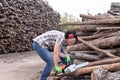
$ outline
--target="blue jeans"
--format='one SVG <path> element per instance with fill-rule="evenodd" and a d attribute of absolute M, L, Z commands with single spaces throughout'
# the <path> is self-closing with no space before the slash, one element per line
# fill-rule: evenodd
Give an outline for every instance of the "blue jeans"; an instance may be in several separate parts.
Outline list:
<path fill-rule="evenodd" d="M 33 42 L 33 48 L 38 54 L 46 63 L 46 65 L 42 73 L 40 80 L 47 80 L 48 77 L 51 71 L 54 66 L 53 56 L 51 55 L 49 50 L 46 48 L 42 48 L 37 42 Z M 63 63 L 67 63 L 66 62 L 65 58 L 61 58 L 60 56 L 60 58 Z M 62 46 L 61 51 L 63 53 L 64 53 L 64 49 Z"/>

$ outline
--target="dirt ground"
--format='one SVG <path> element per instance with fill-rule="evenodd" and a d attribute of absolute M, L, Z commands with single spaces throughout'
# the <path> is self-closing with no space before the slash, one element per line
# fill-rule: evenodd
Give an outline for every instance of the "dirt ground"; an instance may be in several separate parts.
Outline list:
<path fill-rule="evenodd" d="M 39 76 L 42 70 L 45 65 L 45 64 L 37 54 L 35 51 L 30 51 L 28 52 L 12 53 L 8 54 L 4 54 L 0 55 L 0 80 L 39 80 Z"/>

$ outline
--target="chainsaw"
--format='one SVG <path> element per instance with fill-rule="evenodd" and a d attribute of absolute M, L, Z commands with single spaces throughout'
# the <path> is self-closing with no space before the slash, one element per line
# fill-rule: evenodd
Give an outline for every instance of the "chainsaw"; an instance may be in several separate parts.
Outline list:
<path fill-rule="evenodd" d="M 62 74 L 64 73 L 68 73 L 67 74 L 75 71 L 79 68 L 81 68 L 88 65 L 89 63 L 90 62 L 85 62 L 78 64 L 73 63 L 73 61 L 70 62 L 70 63 L 66 65 L 64 64 L 60 65 L 60 66 L 62 69 L 63 73 Z M 61 75 L 61 74 L 57 74 L 60 75 Z"/>
<path fill-rule="evenodd" d="M 75 71 L 79 68 L 81 68 L 88 65 L 90 63 L 88 62 L 82 62 L 84 63 L 76 64 L 78 65 L 74 64 L 70 65 L 64 69 L 65 74 L 66 73 L 70 73 Z"/>

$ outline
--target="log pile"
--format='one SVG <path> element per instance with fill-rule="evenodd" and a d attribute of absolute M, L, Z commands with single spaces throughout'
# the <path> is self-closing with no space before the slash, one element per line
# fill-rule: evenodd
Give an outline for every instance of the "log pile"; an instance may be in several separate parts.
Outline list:
<path fill-rule="evenodd" d="M 59 13 L 58 13 L 51 8 L 52 7 L 48 5 L 48 3 L 42 0 L 0 0 L 0 54 L 12 52 L 21 51 L 32 50 L 32 39 L 38 35 L 46 31 L 54 29 L 61 30 L 63 29 L 59 27 L 57 27 L 58 22 L 59 24 L 60 17 Z"/>
<path fill-rule="evenodd" d="M 91 80 L 119 80 L 120 78 L 120 71 L 119 71 L 112 73 L 108 71 L 108 70 L 101 67 L 98 67 L 100 68 L 97 68 L 92 72 L 91 76 Z"/>
<path fill-rule="evenodd" d="M 73 79 L 73 76 L 76 78 L 76 77 L 80 80 L 84 80 L 79 78 L 82 76 L 80 75 L 84 76 L 88 76 L 87 75 L 91 76 L 91 80 L 116 80 L 120 80 L 120 77 L 117 75 L 120 75 L 119 70 L 120 72 L 120 17 L 118 14 L 117 16 L 115 15 L 95 15 L 96 16 L 90 15 L 80 14 L 80 17 L 83 18 L 84 18 L 84 20 L 80 22 L 75 22 L 61 23 L 58 25 L 74 25 L 72 28 L 72 30 L 76 30 L 79 37 L 79 41 L 77 44 L 69 46 L 68 47 L 67 49 L 71 56 L 74 60 L 76 64 L 78 64 L 82 62 L 89 61 L 90 63 L 90 64 L 82 68 L 77 69 L 76 71 L 72 73 L 66 74 L 61 75 L 60 78 L 64 77 L 65 76 L 72 76 Z M 83 79 L 85 80 L 90 80 L 90 77 L 89 79 Z M 102 67 L 103 69 L 103 70 L 100 68 L 98 67 Z M 106 76 L 105 77 L 103 73 L 105 73 Z M 94 69 L 98 69 L 97 71 Z M 73 80 L 71 79 L 69 79 L 69 80 Z M 104 71 L 107 70 L 109 71 Z M 100 73 L 101 71 L 101 75 Z M 119 8 L 120 10 L 120 7 Z M 117 71 L 119 72 L 116 72 Z M 110 78 L 111 76 L 111 79 Z"/>
<path fill-rule="evenodd" d="M 108 13 L 113 15 L 120 16 L 120 3 L 114 2 L 111 4 L 111 8 L 108 12 Z"/>

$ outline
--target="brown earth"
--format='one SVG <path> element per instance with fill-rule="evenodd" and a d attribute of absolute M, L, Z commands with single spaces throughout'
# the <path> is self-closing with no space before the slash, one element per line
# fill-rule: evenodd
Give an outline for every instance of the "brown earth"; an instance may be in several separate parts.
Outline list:
<path fill-rule="evenodd" d="M 30 51 L 28 52 L 12 53 L 8 54 L 4 54 L 0 55 L 0 80 L 39 80 L 39 76 L 42 70 L 45 65 L 45 64 L 37 54 L 35 51 Z"/>

